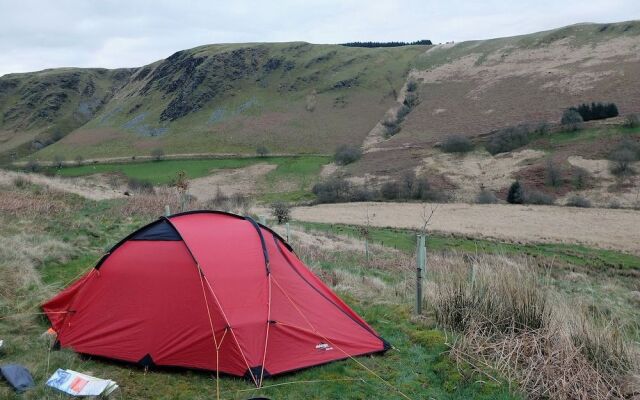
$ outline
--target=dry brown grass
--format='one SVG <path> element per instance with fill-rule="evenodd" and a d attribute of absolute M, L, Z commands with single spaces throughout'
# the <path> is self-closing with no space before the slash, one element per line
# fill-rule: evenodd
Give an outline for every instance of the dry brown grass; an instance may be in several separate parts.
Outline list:
<path fill-rule="evenodd" d="M 53 261 L 63 262 L 69 259 L 73 252 L 73 246 L 45 235 L 22 233 L 16 235 L 0 237 L 0 309 L 3 313 L 8 310 L 22 310 L 26 307 L 30 307 L 43 297 L 34 299 L 34 292 L 41 294 L 45 293 L 45 288 L 40 279 L 40 273 L 36 269 L 48 261 Z"/>
<path fill-rule="evenodd" d="M 155 189 L 154 193 L 137 193 L 123 201 L 117 208 L 117 212 L 126 217 L 141 216 L 147 218 L 159 217 L 165 213 L 165 206 L 169 206 L 171 213 L 176 213 L 193 210 L 212 209 L 230 212 L 242 215 L 248 215 L 253 203 L 250 198 L 236 194 L 227 196 L 219 191 L 214 198 L 207 201 L 201 201 L 189 195 L 182 195 L 179 191 L 172 187 L 160 187 Z"/>
<path fill-rule="evenodd" d="M 472 256 L 453 253 L 430 253 L 425 282 L 425 305 L 441 327 L 451 332 L 450 354 L 457 361 L 471 366 L 487 379 L 499 376 L 516 385 L 532 399 L 599 399 L 630 398 L 637 388 L 628 384 L 638 372 L 638 347 L 626 338 L 623 327 L 614 324 L 604 316 L 594 317 L 587 306 L 568 299 L 547 282 L 545 273 L 526 258 L 513 258 L 497 255 Z M 412 302 L 415 291 L 415 258 L 403 253 L 374 246 L 367 269 L 390 272 L 397 278 L 391 282 L 351 269 L 348 265 L 363 264 L 362 242 L 337 235 L 313 232 L 314 240 L 307 239 L 310 233 L 295 231 L 293 242 L 297 252 L 325 282 L 340 293 L 346 293 L 361 300 L 392 304 Z M 326 270 L 321 267 L 324 262 L 346 266 Z"/>
<path fill-rule="evenodd" d="M 526 259 L 511 259 L 500 256 L 487 256 L 467 258 L 453 256 L 441 263 L 433 263 L 429 278 L 429 288 L 426 293 L 427 304 L 434 309 L 436 319 L 441 326 L 454 332 L 450 353 L 459 361 L 470 364 L 483 374 L 489 368 L 519 385 L 532 399 L 599 399 L 622 398 L 626 395 L 621 383 L 625 378 L 638 372 L 637 349 L 626 337 L 621 327 L 605 324 L 545 284 L 538 271 L 529 265 Z"/>
<path fill-rule="evenodd" d="M 54 215 L 66 211 L 70 209 L 70 205 L 64 201 L 64 196 L 57 192 L 44 189 L 37 189 L 33 191 L 21 191 L 5 189 L 0 189 L 0 214 L 18 217 L 30 217 L 46 215 Z"/>

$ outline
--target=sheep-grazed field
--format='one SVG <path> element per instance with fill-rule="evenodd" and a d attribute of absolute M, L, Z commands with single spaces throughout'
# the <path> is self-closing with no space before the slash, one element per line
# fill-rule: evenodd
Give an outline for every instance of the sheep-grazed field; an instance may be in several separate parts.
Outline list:
<path fill-rule="evenodd" d="M 371 226 L 405 228 L 414 229 L 423 226 L 423 213 L 430 214 L 433 208 L 434 213 L 429 225 L 431 231 L 518 242 L 561 243 L 579 243 L 598 248 L 619 250 L 640 255 L 640 212 L 632 210 L 615 210 L 611 209 L 518 205 L 425 204 L 415 203 L 360 203 L 329 204 L 295 208 L 292 214 L 294 218 L 301 221 L 365 225 L 368 213 Z"/>

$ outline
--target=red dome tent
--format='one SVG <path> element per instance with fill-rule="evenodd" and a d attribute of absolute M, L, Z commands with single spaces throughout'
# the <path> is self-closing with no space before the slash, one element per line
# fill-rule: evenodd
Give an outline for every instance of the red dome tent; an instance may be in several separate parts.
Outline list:
<path fill-rule="evenodd" d="M 265 377 L 359 355 L 383 352 L 391 346 L 327 287 L 298 259 L 288 244 L 274 232 L 248 218 L 220 212 L 196 211 L 159 219 L 133 233 L 114 246 L 91 271 L 42 306 L 57 333 L 59 344 L 82 353 L 148 365 L 174 366 L 210 370 L 249 378 L 259 387 Z"/>

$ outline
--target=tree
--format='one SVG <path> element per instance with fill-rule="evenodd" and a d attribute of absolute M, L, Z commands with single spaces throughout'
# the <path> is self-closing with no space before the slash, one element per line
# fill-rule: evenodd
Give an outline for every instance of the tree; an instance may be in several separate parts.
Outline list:
<path fill-rule="evenodd" d="M 256 149 L 256 154 L 260 157 L 266 157 L 270 152 L 268 148 L 265 145 L 261 144 L 262 145 L 258 145 Z"/>
<path fill-rule="evenodd" d="M 33 159 L 28 161 L 25 167 L 26 171 L 31 172 L 38 172 L 40 169 L 40 165 L 38 161 Z"/>
<path fill-rule="evenodd" d="M 522 185 L 521 185 L 519 181 L 514 181 L 509 189 L 507 197 L 507 202 L 511 204 L 523 204 L 525 198 L 524 189 Z"/>
<path fill-rule="evenodd" d="M 616 105 L 613 103 L 592 102 L 591 104 L 584 103 L 576 107 L 569 108 L 576 111 L 581 115 L 583 121 L 586 121 L 604 119 L 617 116 L 619 115 L 619 113 Z"/>
<path fill-rule="evenodd" d="M 580 129 L 584 120 L 580 113 L 574 108 L 571 108 L 564 111 L 561 120 L 561 124 L 569 131 L 575 131 Z"/>
<path fill-rule="evenodd" d="M 290 207 L 286 202 L 278 201 L 271 204 L 272 213 L 277 220 L 278 224 L 289 222 L 290 218 Z"/>
<path fill-rule="evenodd" d="M 151 151 L 151 155 L 154 161 L 161 161 L 164 157 L 165 153 L 163 149 L 161 148 L 156 148 Z"/>
<path fill-rule="evenodd" d="M 391 181 L 383 184 L 381 188 L 381 194 L 384 199 L 389 200 L 393 200 L 398 198 L 401 190 L 400 186 L 397 182 L 393 181 Z"/>
<path fill-rule="evenodd" d="M 75 161 L 78 166 L 82 166 L 84 162 L 84 158 L 80 155 L 78 155 L 75 157 Z"/>
<path fill-rule="evenodd" d="M 65 162 L 64 156 L 58 154 L 54 156 L 54 166 L 59 169 L 61 169 L 64 165 L 64 160 Z"/>
<path fill-rule="evenodd" d="M 638 114 L 630 114 L 625 118 L 624 127 L 629 128 L 635 128 L 640 126 L 640 115 Z"/>
<path fill-rule="evenodd" d="M 546 161 L 545 172 L 545 183 L 549 186 L 557 187 L 561 186 L 563 182 L 562 177 L 562 171 L 560 166 L 550 158 Z"/>

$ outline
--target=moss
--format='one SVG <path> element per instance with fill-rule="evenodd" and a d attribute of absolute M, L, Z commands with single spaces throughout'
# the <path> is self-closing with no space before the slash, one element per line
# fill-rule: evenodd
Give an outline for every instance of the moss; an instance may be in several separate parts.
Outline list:
<path fill-rule="evenodd" d="M 442 331 L 434 329 L 427 330 L 417 329 L 409 332 L 408 333 L 412 341 L 412 342 L 416 343 L 429 349 L 438 348 L 443 348 L 444 351 L 445 343 L 445 336 Z"/>

